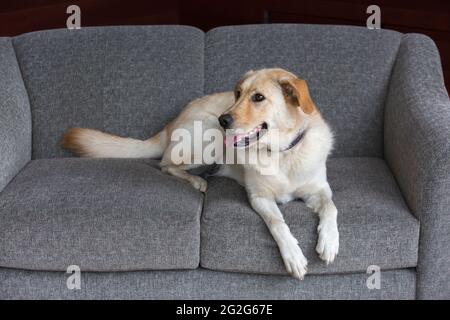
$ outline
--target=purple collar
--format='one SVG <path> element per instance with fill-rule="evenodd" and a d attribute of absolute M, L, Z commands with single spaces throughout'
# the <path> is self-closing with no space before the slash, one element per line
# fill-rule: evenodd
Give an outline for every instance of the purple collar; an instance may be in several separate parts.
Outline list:
<path fill-rule="evenodd" d="M 289 150 L 296 146 L 303 138 L 305 135 L 307 130 L 305 129 L 306 130 L 302 130 L 296 137 L 288 146 L 286 149 L 282 150 L 280 150 L 280 152 L 284 152 Z M 271 151 L 270 149 L 269 147 L 269 151 Z"/>
<path fill-rule="evenodd" d="M 306 132 L 306 130 L 302 130 L 296 137 L 289 145 L 289 146 L 285 149 L 281 151 L 287 151 L 291 149 L 297 145 L 303 138 Z"/>

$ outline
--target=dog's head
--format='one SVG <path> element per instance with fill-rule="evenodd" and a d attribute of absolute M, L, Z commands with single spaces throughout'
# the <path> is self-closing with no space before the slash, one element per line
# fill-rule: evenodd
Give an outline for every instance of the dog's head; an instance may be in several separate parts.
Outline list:
<path fill-rule="evenodd" d="M 235 86 L 235 103 L 223 114 L 219 118 L 219 123 L 227 132 L 228 145 L 247 147 L 257 141 L 263 141 L 276 129 L 280 137 L 288 142 L 291 137 L 297 133 L 299 129 L 309 117 L 318 112 L 309 94 L 306 81 L 283 69 L 262 69 L 260 70 L 247 72 Z M 281 140 L 280 144 L 285 143 Z"/>

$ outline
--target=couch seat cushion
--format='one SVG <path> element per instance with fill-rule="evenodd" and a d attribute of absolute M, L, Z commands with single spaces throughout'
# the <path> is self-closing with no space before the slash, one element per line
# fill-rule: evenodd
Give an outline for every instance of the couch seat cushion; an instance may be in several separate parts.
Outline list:
<path fill-rule="evenodd" d="M 333 158 L 328 160 L 328 178 L 334 194 L 334 201 L 339 211 L 338 220 L 340 235 L 340 251 L 334 263 L 327 266 L 317 256 L 315 249 L 317 234 L 318 217 L 300 201 L 293 201 L 280 207 L 294 236 L 298 239 L 303 252 L 309 261 L 308 268 L 309 274 L 356 272 L 366 272 L 369 265 L 376 265 L 383 269 L 407 268 L 416 266 L 419 234 L 419 222 L 411 215 L 391 174 L 384 160 L 376 158 Z M 279 251 L 263 221 L 249 206 L 245 190 L 229 179 L 215 177 L 210 179 L 205 201 L 201 225 L 201 265 L 206 268 L 217 270 L 259 273 L 282 274 L 286 273 Z"/>
<path fill-rule="evenodd" d="M 84 271 L 150 270 L 157 269 L 189 269 L 198 267 L 199 259 L 200 215 L 204 196 L 187 183 L 162 173 L 150 162 L 138 160 L 65 158 L 34 160 L 27 165 L 0 194 L 0 267 L 7 267 L 40 270 L 65 270 L 70 265 L 77 265 Z"/>

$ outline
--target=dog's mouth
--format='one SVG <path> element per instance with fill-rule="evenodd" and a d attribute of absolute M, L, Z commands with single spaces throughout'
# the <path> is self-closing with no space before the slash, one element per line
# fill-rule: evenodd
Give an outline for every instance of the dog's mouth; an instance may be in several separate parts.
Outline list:
<path fill-rule="evenodd" d="M 235 132 L 227 133 L 225 137 L 225 144 L 229 146 L 231 145 L 234 147 L 246 147 L 252 144 L 260 139 L 267 132 L 268 126 L 266 122 L 264 122 L 259 125 L 251 130 L 245 133 L 237 133 Z"/>

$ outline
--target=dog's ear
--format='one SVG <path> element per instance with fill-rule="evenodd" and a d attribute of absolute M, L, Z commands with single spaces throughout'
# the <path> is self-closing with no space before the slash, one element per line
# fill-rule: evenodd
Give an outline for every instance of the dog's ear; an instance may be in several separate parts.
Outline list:
<path fill-rule="evenodd" d="M 252 70 L 250 70 L 246 72 L 238 81 L 235 86 L 235 88 L 236 88 L 240 87 L 243 82 L 253 74 L 254 74 L 254 71 Z"/>
<path fill-rule="evenodd" d="M 235 85 L 234 90 L 235 94 L 240 88 L 241 90 L 241 86 L 246 79 L 251 76 L 254 72 L 253 70 L 249 70 L 241 77 Z M 237 96 L 236 99 L 238 98 Z"/>
<path fill-rule="evenodd" d="M 316 110 L 316 107 L 310 96 L 307 84 L 305 80 L 296 78 L 285 78 L 279 80 L 279 83 L 287 103 L 293 105 L 302 109 L 305 114 L 310 114 Z"/>

